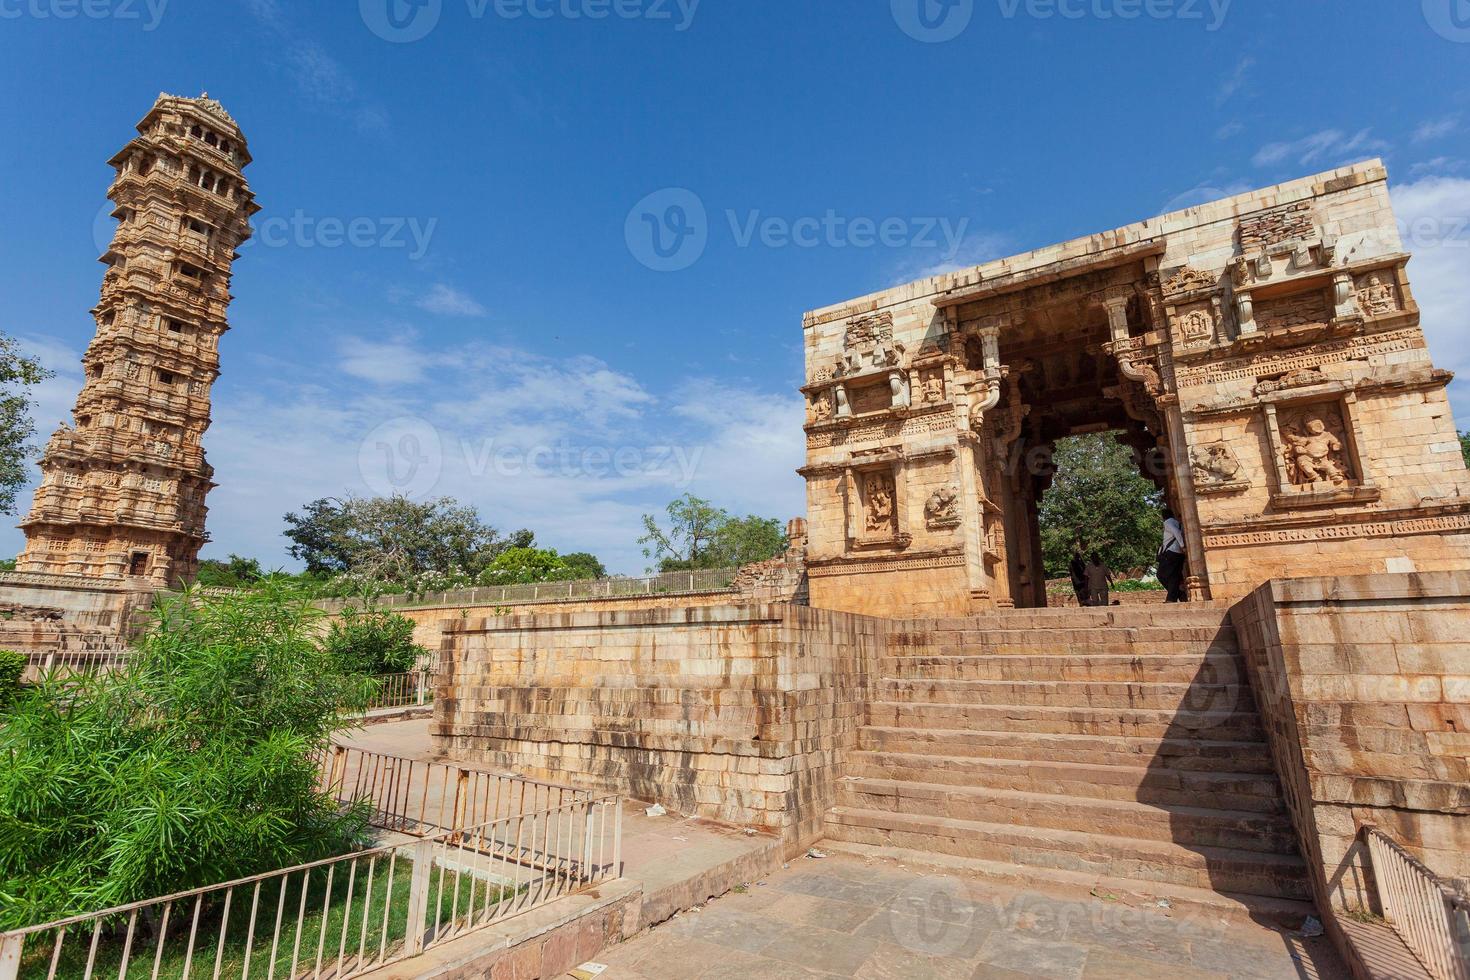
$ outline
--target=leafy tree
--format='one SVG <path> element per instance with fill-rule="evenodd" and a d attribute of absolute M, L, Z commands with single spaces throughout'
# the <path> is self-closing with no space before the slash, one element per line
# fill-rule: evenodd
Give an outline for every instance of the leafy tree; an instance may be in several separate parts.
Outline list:
<path fill-rule="evenodd" d="M 20 692 L 0 732 L 0 929 L 22 926 L 344 853 L 367 840 L 365 807 L 343 808 L 319 789 L 315 758 L 352 713 L 362 710 L 373 688 L 371 680 L 342 673 L 337 658 L 314 640 L 319 612 L 293 590 L 269 586 L 216 598 L 192 594 L 161 600 L 155 621 L 134 657 L 116 673 L 45 678 Z"/>
<path fill-rule="evenodd" d="M 1131 451 L 1105 433 L 1058 440 L 1053 460 L 1057 475 L 1041 503 L 1040 521 L 1047 578 L 1065 578 L 1074 543 L 1079 540 L 1085 555 L 1098 550 L 1109 567 L 1118 570 L 1153 566 L 1162 534 L 1161 495 L 1153 483 L 1143 477 Z"/>
<path fill-rule="evenodd" d="M 27 665 L 27 656 L 23 653 L 11 650 L 0 649 L 0 706 L 5 705 L 18 687 Z"/>
<path fill-rule="evenodd" d="M 660 572 L 731 567 L 769 559 L 787 548 L 786 538 L 777 520 L 755 517 L 735 518 L 705 500 L 687 494 L 669 503 L 666 509 L 669 525 L 667 530 L 661 527 L 654 515 L 643 515 L 645 535 L 639 539 L 646 557 L 657 560 Z"/>
<path fill-rule="evenodd" d="M 600 579 L 608 577 L 607 569 L 601 561 L 592 554 L 583 552 L 578 552 L 561 556 L 561 561 L 574 574 L 570 575 L 571 580 L 583 580 Z"/>
<path fill-rule="evenodd" d="M 322 646 L 334 659 L 338 670 L 350 674 L 357 673 L 375 675 L 408 673 L 427 660 L 431 652 L 413 641 L 415 622 L 402 615 L 371 607 L 361 609 L 349 606 L 331 622 Z"/>
<path fill-rule="evenodd" d="M 1470 432 L 1461 432 L 1459 438 L 1463 457 L 1467 467 L 1470 467 Z"/>
<path fill-rule="evenodd" d="M 37 452 L 30 442 L 35 433 L 35 425 L 29 414 L 35 406 L 29 390 L 54 374 L 35 359 L 24 355 L 13 338 L 0 333 L 0 514 L 14 514 L 18 493 L 27 480 L 26 462 Z"/>
<path fill-rule="evenodd" d="M 305 505 L 301 513 L 290 513 L 285 516 L 291 556 L 306 562 L 308 573 L 323 575 L 346 573 L 382 582 L 408 584 L 428 575 L 452 578 L 477 576 L 500 552 L 510 547 L 530 547 L 535 536 L 525 529 L 504 537 L 481 520 L 476 510 L 448 498 L 419 502 L 400 496 L 381 498 L 320 499 Z"/>
<path fill-rule="evenodd" d="M 205 559 L 200 562 L 196 584 L 202 587 L 217 588 L 240 588 L 247 587 L 263 579 L 265 575 L 258 560 L 241 557 L 232 553 L 227 560 Z"/>

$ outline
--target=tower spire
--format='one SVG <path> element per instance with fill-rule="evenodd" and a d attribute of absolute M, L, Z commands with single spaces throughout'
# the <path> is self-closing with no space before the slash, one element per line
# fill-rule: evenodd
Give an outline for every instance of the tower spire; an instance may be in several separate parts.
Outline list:
<path fill-rule="evenodd" d="M 206 494 L 215 484 L 200 441 L 210 422 L 210 392 L 219 371 L 219 339 L 226 332 L 231 270 L 238 246 L 250 236 L 249 219 L 259 210 L 241 171 L 251 161 L 242 132 L 221 104 L 202 95 L 198 100 L 163 94 L 138 126 L 139 135 L 108 162 L 118 173 L 108 192 L 119 225 L 101 260 L 107 267 L 95 316 L 97 331 L 83 358 L 85 380 L 74 410 L 74 425 L 64 425 L 49 439 L 41 463 L 43 478 L 23 527 L 28 541 L 16 565 L 22 571 L 140 579 L 159 587 L 193 579 L 205 541 Z"/>

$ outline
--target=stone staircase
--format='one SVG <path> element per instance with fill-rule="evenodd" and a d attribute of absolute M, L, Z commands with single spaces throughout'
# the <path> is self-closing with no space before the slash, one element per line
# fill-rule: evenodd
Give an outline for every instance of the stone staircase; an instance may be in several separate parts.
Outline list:
<path fill-rule="evenodd" d="M 950 866 L 1017 881 L 1079 885 L 1133 900 L 1299 923 L 1308 912 L 1308 884 L 1225 606 L 1204 604 L 1167 607 L 1006 611 L 973 619 L 897 624 L 860 738 L 825 824 L 825 847 Z"/>

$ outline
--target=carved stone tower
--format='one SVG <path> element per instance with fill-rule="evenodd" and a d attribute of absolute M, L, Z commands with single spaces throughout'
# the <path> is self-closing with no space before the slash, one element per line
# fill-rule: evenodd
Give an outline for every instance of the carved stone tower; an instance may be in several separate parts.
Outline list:
<path fill-rule="evenodd" d="M 118 173 L 108 192 L 118 223 L 113 241 L 101 259 L 107 267 L 95 316 L 96 334 L 84 356 L 85 381 L 74 408 L 74 426 L 63 425 L 48 441 L 41 464 L 43 478 L 23 527 L 28 539 L 17 570 L 137 580 L 159 587 L 194 578 L 200 547 L 207 541 L 205 495 L 215 484 L 200 441 L 210 422 L 210 389 L 219 373 L 218 345 L 227 325 L 231 268 L 238 246 L 250 236 L 249 220 L 258 209 L 241 171 L 251 160 L 239 127 L 218 101 L 162 95 L 137 128 L 140 134 L 109 162 Z"/>

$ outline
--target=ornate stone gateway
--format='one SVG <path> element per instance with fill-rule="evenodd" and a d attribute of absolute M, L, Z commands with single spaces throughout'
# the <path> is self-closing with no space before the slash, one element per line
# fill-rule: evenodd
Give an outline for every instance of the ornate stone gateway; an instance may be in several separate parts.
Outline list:
<path fill-rule="evenodd" d="M 1470 567 L 1470 488 L 1445 390 L 1451 375 L 1432 366 L 1410 288 L 1382 164 L 1371 161 L 808 313 L 805 319 L 809 559 L 812 605 L 884 615 L 963 613 L 990 607 L 1046 605 L 1037 505 L 1050 482 L 1050 447 L 1063 436 L 1109 431 L 1137 450 L 1140 465 L 1181 517 L 1189 544 L 1189 591 L 1193 598 L 1237 598 L 1268 578 Z"/>

